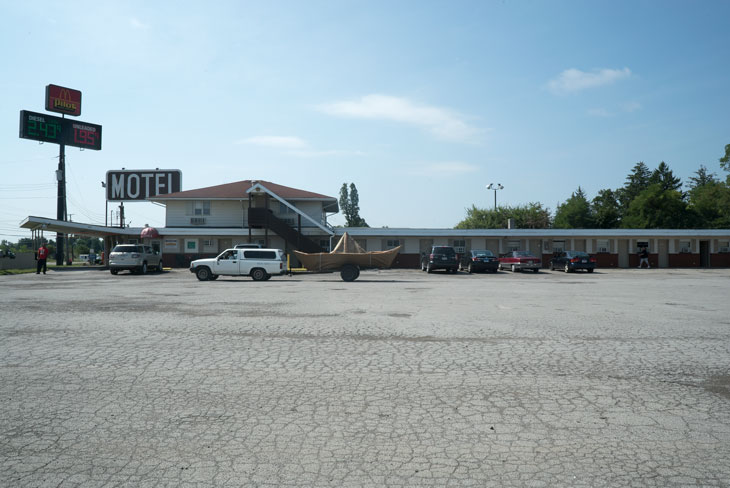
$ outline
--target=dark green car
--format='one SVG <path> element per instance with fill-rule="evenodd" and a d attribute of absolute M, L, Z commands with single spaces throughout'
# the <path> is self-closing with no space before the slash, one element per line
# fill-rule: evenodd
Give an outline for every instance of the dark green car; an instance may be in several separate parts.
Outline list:
<path fill-rule="evenodd" d="M 550 261 L 550 270 L 562 269 L 566 272 L 573 272 L 577 270 L 582 269 L 590 273 L 596 268 L 596 259 L 585 252 L 577 251 L 564 251 L 556 253 Z"/>

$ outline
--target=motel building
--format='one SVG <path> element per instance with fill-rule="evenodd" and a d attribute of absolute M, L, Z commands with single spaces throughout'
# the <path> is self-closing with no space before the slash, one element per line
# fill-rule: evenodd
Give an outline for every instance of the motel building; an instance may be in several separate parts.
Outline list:
<path fill-rule="evenodd" d="M 460 253 L 473 249 L 488 249 L 497 254 L 513 250 L 526 250 L 541 258 L 545 268 L 554 252 L 565 250 L 584 251 L 595 256 L 598 268 L 629 268 L 638 266 L 638 250 L 647 246 L 651 267 L 668 268 L 693 268 L 730 267 L 730 229 L 471 229 L 355 228 L 332 227 L 327 217 L 340 212 L 336 198 L 267 181 L 245 180 L 221 185 L 154 196 L 147 200 L 166 207 L 165 226 L 161 228 L 143 227 L 110 227 L 29 216 L 20 225 L 36 234 L 40 232 L 57 232 L 104 238 L 106 250 L 119 243 L 144 243 L 161 252 L 165 267 L 186 268 L 192 260 L 213 256 L 240 243 L 258 243 L 266 247 L 279 248 L 292 255 L 292 264 L 296 265 L 292 251 L 319 252 L 330 250 L 345 231 L 367 251 L 379 251 L 398 246 L 403 246 L 393 266 L 400 268 L 420 268 L 420 255 L 430 251 L 432 245 L 451 245 Z"/>

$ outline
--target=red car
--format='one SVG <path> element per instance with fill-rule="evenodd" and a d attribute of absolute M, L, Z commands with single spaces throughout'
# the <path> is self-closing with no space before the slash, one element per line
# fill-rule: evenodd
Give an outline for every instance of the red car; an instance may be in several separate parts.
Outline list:
<path fill-rule="evenodd" d="M 531 270 L 537 273 L 541 267 L 541 259 L 533 255 L 527 251 L 510 251 L 499 256 L 499 266 L 501 270 L 509 268 L 513 272 L 527 270 Z"/>

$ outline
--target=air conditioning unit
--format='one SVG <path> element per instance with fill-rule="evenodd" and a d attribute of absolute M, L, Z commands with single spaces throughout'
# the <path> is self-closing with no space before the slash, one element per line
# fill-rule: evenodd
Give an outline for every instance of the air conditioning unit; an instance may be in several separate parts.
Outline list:
<path fill-rule="evenodd" d="M 190 220 L 191 225 L 204 225 L 206 221 L 207 220 L 203 217 L 192 217 Z"/>
<path fill-rule="evenodd" d="M 458 247 L 454 247 L 455 252 L 458 253 L 462 254 L 465 253 L 465 248 L 464 246 L 460 246 Z"/>

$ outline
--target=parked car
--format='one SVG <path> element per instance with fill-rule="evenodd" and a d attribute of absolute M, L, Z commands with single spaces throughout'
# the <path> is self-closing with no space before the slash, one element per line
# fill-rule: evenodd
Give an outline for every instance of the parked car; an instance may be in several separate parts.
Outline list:
<path fill-rule="evenodd" d="M 162 269 L 162 263 L 160 254 L 149 246 L 145 245 L 131 244 L 119 244 L 113 248 L 109 256 L 109 268 L 112 275 L 116 275 L 119 271 L 128 270 L 132 273 L 146 274 L 151 268 L 161 273 Z"/>
<path fill-rule="evenodd" d="M 247 275 L 256 281 L 268 280 L 274 275 L 281 275 L 287 273 L 286 256 L 283 250 L 277 249 L 253 248 L 249 249 L 245 248 L 241 249 L 232 248 L 226 250 L 215 258 L 199 259 L 191 262 L 189 271 L 195 274 L 199 281 L 216 280 L 220 275 L 237 276 Z"/>
<path fill-rule="evenodd" d="M 460 262 L 460 269 L 468 272 L 469 273 L 482 271 L 497 272 L 499 267 L 499 259 L 489 250 L 470 250 L 463 255 Z"/>
<path fill-rule="evenodd" d="M 527 270 L 531 270 L 537 273 L 541 266 L 541 259 L 526 251 L 511 251 L 506 253 L 500 254 L 499 261 L 499 269 L 509 269 L 513 272 Z"/>
<path fill-rule="evenodd" d="M 566 272 L 573 272 L 579 269 L 584 269 L 591 274 L 596 266 L 596 259 L 585 252 L 577 251 L 566 251 L 562 252 L 556 253 L 550 261 L 550 270 L 562 269 Z"/>
<path fill-rule="evenodd" d="M 4 258 L 15 259 L 16 256 L 15 255 L 12 251 L 8 250 L 0 250 L 0 258 Z"/>
<path fill-rule="evenodd" d="M 433 270 L 442 269 L 446 270 L 447 272 L 456 273 L 458 269 L 459 264 L 456 253 L 453 247 L 449 246 L 433 246 L 431 250 L 430 254 L 423 254 L 421 260 L 421 270 L 431 273 Z"/>

